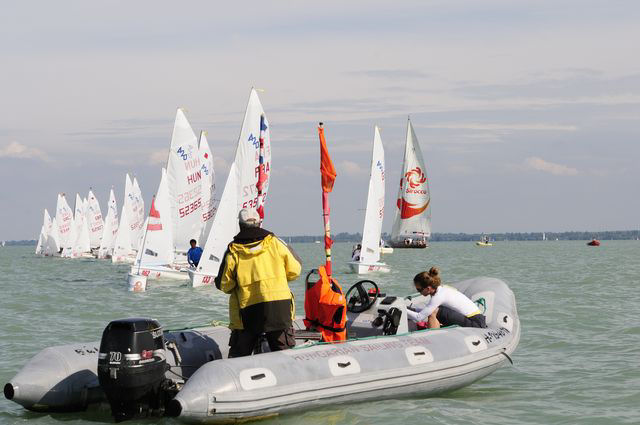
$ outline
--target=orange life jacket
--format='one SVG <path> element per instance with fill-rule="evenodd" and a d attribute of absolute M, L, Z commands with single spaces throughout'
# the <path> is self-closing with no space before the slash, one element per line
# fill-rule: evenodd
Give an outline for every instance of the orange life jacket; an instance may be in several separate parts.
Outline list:
<path fill-rule="evenodd" d="M 346 300 L 341 287 L 336 280 L 328 276 L 324 266 L 319 266 L 318 271 L 320 278 L 317 282 L 312 284 L 306 291 L 305 296 L 305 311 L 306 317 L 304 321 L 306 328 L 317 328 L 322 334 L 323 341 L 329 342 L 346 340 Z"/>

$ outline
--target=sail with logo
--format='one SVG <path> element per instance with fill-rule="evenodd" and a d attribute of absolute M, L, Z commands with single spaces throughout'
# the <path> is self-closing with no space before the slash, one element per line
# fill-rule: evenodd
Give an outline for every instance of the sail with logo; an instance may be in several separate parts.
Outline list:
<path fill-rule="evenodd" d="M 418 141 L 410 120 L 408 120 L 405 150 L 400 183 L 396 205 L 396 213 L 391 236 L 390 245 L 395 248 L 424 248 L 428 246 L 428 240 L 431 235 L 431 216 L 429 182 L 427 176 L 426 169 Z"/>
<path fill-rule="evenodd" d="M 208 236 L 217 207 L 217 202 L 214 197 L 215 191 L 215 174 L 213 164 L 212 152 L 207 139 L 207 131 L 200 131 L 199 150 L 201 162 L 202 180 L 202 224 L 201 234 L 199 239 L 203 244 Z"/>
<path fill-rule="evenodd" d="M 264 204 L 266 200 L 269 186 L 271 163 L 271 151 L 269 125 L 256 90 L 252 88 L 246 110 L 233 164 L 230 170 L 217 211 L 214 217 L 208 237 L 197 270 L 190 270 L 189 274 L 193 288 L 213 283 L 213 279 L 218 273 L 221 262 L 228 244 L 232 241 L 233 237 L 238 231 L 238 214 L 241 209 L 255 209 L 264 218 Z"/>
<path fill-rule="evenodd" d="M 202 203 L 202 181 L 201 160 L 198 147 L 198 140 L 191 126 L 188 121 L 182 108 L 178 108 L 174 125 L 167 165 L 167 175 L 173 227 L 172 231 L 174 248 L 176 252 L 175 262 L 187 265 L 186 253 L 189 248 L 189 240 L 198 239 L 201 233 L 203 204 Z"/>
<path fill-rule="evenodd" d="M 87 221 L 89 229 L 90 244 L 92 251 L 96 251 L 99 248 L 104 228 L 104 222 L 99 203 L 91 188 L 90 189 L 87 198 L 87 205 L 85 211 Z"/>

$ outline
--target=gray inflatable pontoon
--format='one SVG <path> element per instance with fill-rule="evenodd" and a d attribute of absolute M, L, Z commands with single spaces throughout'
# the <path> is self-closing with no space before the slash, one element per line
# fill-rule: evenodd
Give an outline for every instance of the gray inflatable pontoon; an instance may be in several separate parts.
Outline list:
<path fill-rule="evenodd" d="M 484 309 L 488 329 L 454 327 L 432 330 L 417 330 L 406 314 L 407 306 L 419 307 L 427 298 L 420 296 L 410 299 L 383 296 L 371 297 L 354 305 L 367 308 L 359 313 L 348 312 L 348 341 L 338 344 L 319 343 L 310 339 L 300 320 L 295 323 L 300 330 L 295 349 L 227 359 L 229 331 L 222 326 L 164 333 L 164 350 L 153 350 L 153 358 L 165 356 L 167 366 L 163 388 L 170 382 L 174 391 L 165 405 L 164 414 L 192 422 L 226 422 L 302 410 L 324 405 L 410 396 L 428 396 L 464 387 L 489 374 L 509 360 L 520 339 L 520 325 L 513 293 L 503 281 L 491 278 L 478 278 L 452 284 Z M 38 411 L 81 410 L 93 402 L 107 401 L 98 381 L 99 342 L 47 348 L 35 356 L 5 387 L 5 396 L 29 409 Z M 100 353 L 101 362 L 112 364 L 114 353 Z"/>

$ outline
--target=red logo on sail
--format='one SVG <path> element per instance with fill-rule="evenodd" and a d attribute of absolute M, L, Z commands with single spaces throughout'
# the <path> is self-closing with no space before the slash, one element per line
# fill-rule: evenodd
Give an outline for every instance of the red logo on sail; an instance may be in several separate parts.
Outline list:
<path fill-rule="evenodd" d="M 147 227 L 147 230 L 152 231 L 157 231 L 162 230 L 162 224 L 160 220 L 160 215 L 159 211 L 155 207 L 155 198 L 152 199 L 151 207 L 149 215 L 149 219 Z"/>
<path fill-rule="evenodd" d="M 405 178 L 410 187 L 414 189 L 425 183 L 427 179 L 419 166 L 405 173 Z"/>
<path fill-rule="evenodd" d="M 400 210 L 401 219 L 407 219 L 420 214 L 428 208 L 430 200 L 428 200 L 424 205 L 420 206 L 416 204 L 407 202 L 402 195 L 397 201 L 397 206 Z M 405 178 L 410 189 L 414 189 L 418 188 L 428 180 L 420 168 L 419 166 L 405 173 Z"/>

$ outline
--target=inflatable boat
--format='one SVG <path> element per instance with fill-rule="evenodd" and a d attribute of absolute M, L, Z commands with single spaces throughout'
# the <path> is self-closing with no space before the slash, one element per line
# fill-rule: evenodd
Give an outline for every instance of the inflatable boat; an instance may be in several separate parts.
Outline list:
<path fill-rule="evenodd" d="M 5 397 L 33 411 L 81 411 L 93 403 L 108 402 L 116 421 L 145 416 L 164 415 L 190 422 L 228 422 L 303 410 L 325 405 L 410 396 L 431 396 L 466 386 L 489 374 L 511 360 L 520 338 L 520 325 L 513 293 L 503 281 L 491 278 L 476 278 L 452 285 L 475 301 L 486 315 L 488 328 L 451 327 L 420 330 L 407 317 L 407 308 L 419 308 L 428 301 L 424 296 L 402 298 L 384 295 L 372 281 L 357 282 L 346 294 L 348 302 L 348 341 L 333 344 L 318 342 L 318 334 L 304 330 L 302 320 L 296 320 L 296 348 L 270 353 L 265 342 L 257 347 L 254 356 L 227 359 L 229 330 L 221 326 L 163 332 L 159 323 L 152 319 L 129 319 L 112 321 L 106 328 L 100 342 L 73 344 L 47 348 L 32 358 L 4 388 Z"/>

